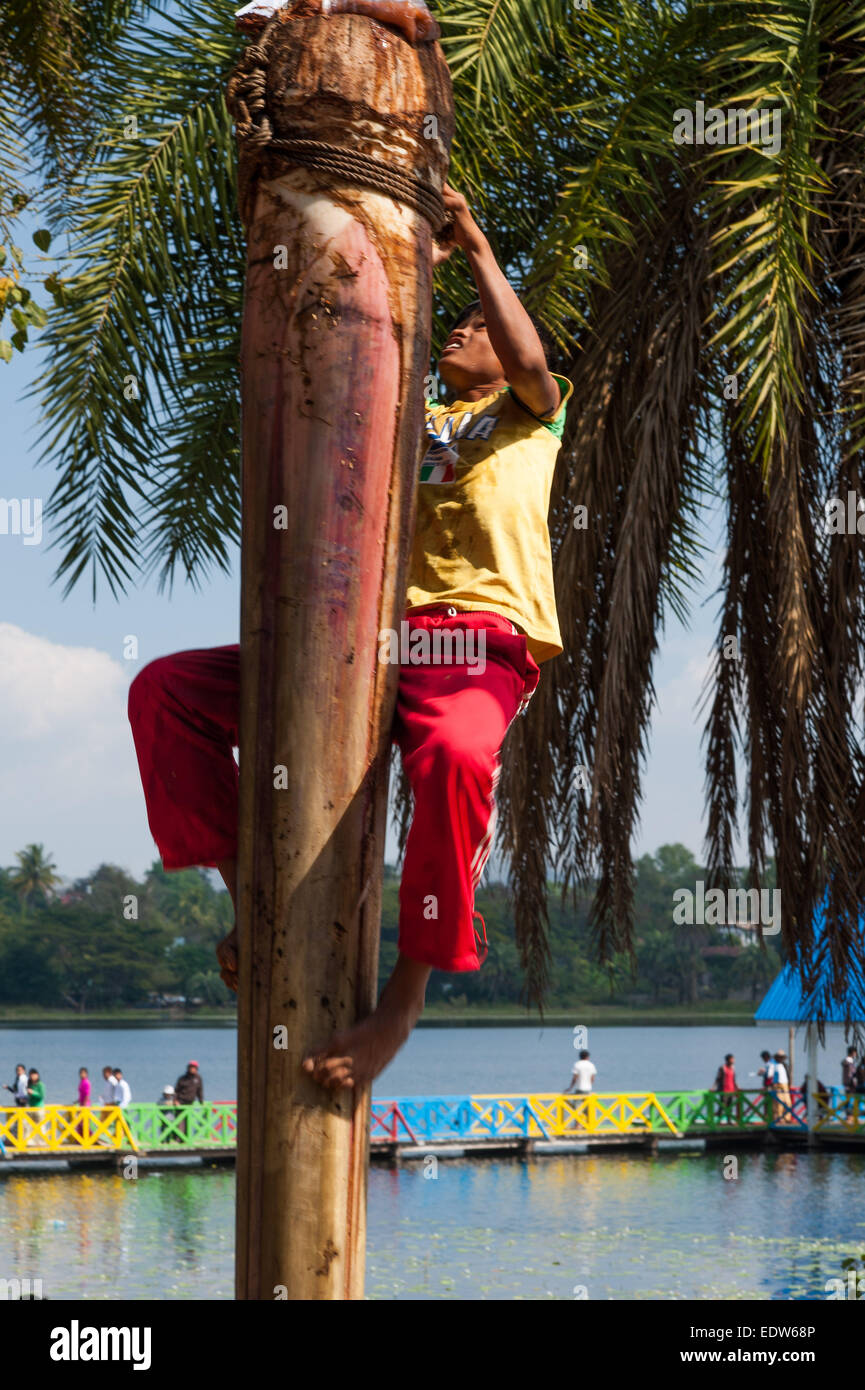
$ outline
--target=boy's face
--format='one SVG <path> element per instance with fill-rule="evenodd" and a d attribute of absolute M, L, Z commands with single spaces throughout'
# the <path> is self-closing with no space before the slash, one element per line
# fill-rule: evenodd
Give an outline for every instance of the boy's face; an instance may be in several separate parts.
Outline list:
<path fill-rule="evenodd" d="M 438 374 L 448 387 L 457 393 L 475 386 L 487 385 L 503 379 L 504 373 L 502 365 L 494 352 L 487 333 L 482 311 L 476 311 L 471 316 L 452 331 L 446 342 L 438 362 Z"/>

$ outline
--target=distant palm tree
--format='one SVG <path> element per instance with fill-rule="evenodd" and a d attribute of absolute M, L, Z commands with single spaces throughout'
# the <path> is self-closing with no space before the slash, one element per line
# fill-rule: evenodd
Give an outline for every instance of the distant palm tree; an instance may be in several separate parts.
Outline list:
<path fill-rule="evenodd" d="M 40 844 L 30 844 L 23 850 L 16 853 L 17 867 L 10 870 L 9 882 L 20 898 L 25 908 L 37 901 L 50 899 L 61 878 L 55 873 L 56 865 L 45 853 L 44 846 Z"/>
<path fill-rule="evenodd" d="M 865 493 L 865 83 L 864 0 L 593 0 L 585 7 L 548 0 L 454 0 L 437 8 L 459 113 L 450 181 L 466 193 L 528 307 L 543 316 L 559 342 L 556 362 L 576 387 L 550 511 L 564 655 L 550 663 L 527 713 L 510 732 L 500 790 L 499 849 L 509 859 L 521 949 L 531 994 L 541 995 L 548 970 L 546 882 L 550 865 L 565 889 L 595 882 L 593 921 L 603 954 L 632 945 L 633 852 L 654 700 L 652 665 L 667 614 L 687 615 L 690 591 L 716 541 L 713 507 L 726 513 L 718 638 L 707 695 L 706 752 L 709 878 L 731 887 L 741 801 L 752 884 L 760 887 L 773 848 L 782 898 L 782 944 L 806 973 L 814 967 L 813 908 L 828 888 L 833 931 L 825 934 L 838 999 L 863 944 L 856 924 L 865 890 L 865 751 L 861 694 L 865 655 L 865 566 L 858 535 L 829 535 L 823 524 L 824 499 Z M 181 1 L 155 26 L 152 5 L 67 4 L 91 19 L 95 62 L 79 95 L 99 128 L 80 145 L 41 100 L 37 67 L 21 88 L 35 97 L 27 128 L 55 160 L 71 140 L 75 166 L 57 222 L 70 234 L 70 261 L 44 341 L 50 356 L 38 389 L 45 414 L 45 450 L 60 474 L 50 508 L 68 589 L 85 576 L 116 591 L 155 571 L 163 584 L 228 568 L 239 534 L 239 339 L 244 258 L 225 85 L 241 45 L 232 25 L 236 0 Z M 675 129 L 698 106 L 764 112 L 778 143 L 676 143 Z M 436 349 L 453 310 L 474 294 L 465 266 L 454 256 L 438 271 Z M 61 1 L 15 0 L 0 18 L 0 52 L 19 15 L 59 14 Z M 403 836 L 410 802 L 403 782 L 398 803 Z"/>

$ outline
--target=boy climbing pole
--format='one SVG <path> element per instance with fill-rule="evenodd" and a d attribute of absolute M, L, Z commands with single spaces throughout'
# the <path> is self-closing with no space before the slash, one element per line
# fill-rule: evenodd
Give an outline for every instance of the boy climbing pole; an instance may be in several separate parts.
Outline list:
<path fill-rule="evenodd" d="M 500 749 L 508 728 L 537 685 L 540 665 L 562 650 L 556 614 L 547 516 L 553 471 L 561 440 L 571 382 L 550 373 L 538 331 L 499 267 L 464 198 L 445 184 L 444 199 L 454 227 L 450 244 L 434 252 L 436 264 L 460 246 L 469 260 L 480 298 L 458 315 L 438 362 L 438 374 L 454 397 L 448 404 L 429 403 L 418 484 L 417 519 L 404 612 L 411 632 L 444 630 L 482 637 L 483 663 L 401 664 L 393 732 L 413 794 L 414 807 L 400 889 L 399 959 L 373 1013 L 305 1059 L 303 1066 L 325 1088 L 360 1086 L 376 1077 L 406 1041 L 423 1008 L 430 970 L 462 971 L 480 968 L 473 896 L 492 846 Z M 231 751 L 237 743 L 240 665 L 238 645 L 164 656 L 145 667 L 130 688 L 129 708 L 150 826 L 167 871 L 197 865 L 217 867 L 237 907 L 237 770 Z M 237 989 L 237 939 L 234 931 L 218 947 L 222 978 Z"/>

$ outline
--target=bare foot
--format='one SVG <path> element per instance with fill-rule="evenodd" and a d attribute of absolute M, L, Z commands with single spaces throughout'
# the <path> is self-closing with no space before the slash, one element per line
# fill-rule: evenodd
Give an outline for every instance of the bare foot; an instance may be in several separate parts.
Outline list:
<path fill-rule="evenodd" d="M 423 1009 L 431 967 L 399 955 L 393 972 L 372 1015 L 345 1032 L 335 1034 L 321 1051 L 307 1056 L 302 1063 L 304 1070 L 325 1089 L 334 1090 L 344 1087 L 361 1087 L 375 1079 L 406 1041 Z"/>
<path fill-rule="evenodd" d="M 216 946 L 216 953 L 221 968 L 220 973 L 221 978 L 230 989 L 237 993 L 238 984 L 237 929 L 236 927 Z"/>

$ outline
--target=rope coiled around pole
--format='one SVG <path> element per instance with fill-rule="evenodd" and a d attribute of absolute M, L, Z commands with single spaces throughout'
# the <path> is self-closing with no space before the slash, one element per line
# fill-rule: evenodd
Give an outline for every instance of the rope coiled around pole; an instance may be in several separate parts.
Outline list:
<path fill-rule="evenodd" d="M 434 232 L 439 232 L 447 221 L 447 214 L 441 195 L 426 182 L 365 155 L 324 142 L 308 139 L 272 139 L 267 148 L 288 155 L 293 162 L 334 174 L 348 181 L 373 188 L 408 204 L 424 215 L 431 224 Z"/>
<path fill-rule="evenodd" d="M 376 159 L 341 146 L 308 138 L 280 138 L 275 136 L 266 105 L 266 84 L 270 42 L 279 34 L 280 26 L 272 22 L 259 42 L 248 46 L 228 86 L 228 105 L 235 117 L 236 132 L 239 143 L 262 155 L 271 152 L 284 156 L 288 162 L 323 171 L 346 181 L 375 189 L 411 206 L 429 221 L 435 235 L 440 235 L 450 221 L 441 193 L 427 181 Z"/>

